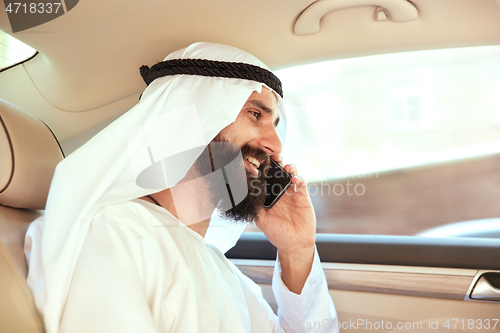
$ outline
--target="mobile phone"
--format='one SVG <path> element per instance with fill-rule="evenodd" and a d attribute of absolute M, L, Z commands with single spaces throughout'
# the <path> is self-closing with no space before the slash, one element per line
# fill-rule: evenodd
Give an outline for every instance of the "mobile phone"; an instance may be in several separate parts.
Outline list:
<path fill-rule="evenodd" d="M 268 209 L 272 208 L 283 195 L 286 191 L 292 184 L 291 180 L 292 176 L 287 172 L 284 169 L 280 164 L 272 159 L 270 159 L 270 164 L 266 173 L 265 184 L 265 197 L 264 208 Z"/>

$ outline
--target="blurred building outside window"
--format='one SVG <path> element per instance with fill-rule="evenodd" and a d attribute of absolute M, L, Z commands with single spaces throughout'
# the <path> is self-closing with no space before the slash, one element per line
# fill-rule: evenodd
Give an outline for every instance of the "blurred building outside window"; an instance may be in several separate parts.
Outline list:
<path fill-rule="evenodd" d="M 317 215 L 319 232 L 403 235 L 413 235 L 437 226 L 457 222 L 500 217 L 500 206 L 497 202 L 500 195 L 500 71 L 500 46 L 483 46 L 470 48 L 422 51 L 337 60 L 285 69 L 276 72 L 283 83 L 288 123 L 288 133 L 283 152 L 285 160 L 295 163 L 308 183 Z"/>

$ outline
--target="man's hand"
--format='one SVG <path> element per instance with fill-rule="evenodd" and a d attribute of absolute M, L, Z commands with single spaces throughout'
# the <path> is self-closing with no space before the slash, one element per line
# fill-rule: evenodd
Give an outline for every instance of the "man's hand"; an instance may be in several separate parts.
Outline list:
<path fill-rule="evenodd" d="M 283 281 L 291 291 L 300 294 L 306 280 L 309 274 L 314 256 L 314 246 L 316 239 L 316 219 L 314 211 L 307 189 L 307 182 L 302 178 L 297 176 L 297 168 L 291 165 L 286 165 L 285 170 L 293 176 L 292 181 L 292 185 L 276 204 L 272 209 L 262 209 L 257 226 L 261 229 L 272 244 L 278 248 L 282 271 L 282 277 Z M 271 155 L 270 157 L 281 164 L 282 160 L 281 155 Z"/>

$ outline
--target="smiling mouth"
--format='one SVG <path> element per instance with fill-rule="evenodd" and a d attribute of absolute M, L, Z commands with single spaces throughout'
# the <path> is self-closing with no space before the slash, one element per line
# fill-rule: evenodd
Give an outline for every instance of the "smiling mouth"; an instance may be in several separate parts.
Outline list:
<path fill-rule="evenodd" d="M 260 166 L 260 163 L 256 158 L 249 156 L 246 160 L 252 164 L 257 168 L 261 167 Z"/>
<path fill-rule="evenodd" d="M 259 169 L 260 165 L 261 165 L 260 161 L 259 161 L 252 157 L 249 157 L 245 159 L 245 164 L 246 164 L 248 169 L 250 169 L 250 172 L 256 177 L 258 177 L 260 172 Z"/>

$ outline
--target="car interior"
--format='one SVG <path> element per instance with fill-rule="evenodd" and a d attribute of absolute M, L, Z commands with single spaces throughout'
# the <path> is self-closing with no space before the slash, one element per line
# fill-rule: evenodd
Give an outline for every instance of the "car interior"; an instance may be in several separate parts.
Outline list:
<path fill-rule="evenodd" d="M 232 45 L 255 55 L 282 79 L 287 109 L 290 118 L 285 155 L 306 172 L 318 220 L 317 246 L 342 331 L 413 332 L 469 332 L 500 331 L 500 209 L 497 203 L 500 185 L 500 0 L 275 0 L 235 1 L 169 0 L 153 2 L 101 0 L 63 1 L 64 14 L 46 22 L 14 33 L 7 7 L 0 6 L 0 291 L 0 332 L 44 332 L 43 322 L 36 309 L 26 281 L 27 267 L 23 250 L 25 233 L 30 223 L 43 213 L 56 164 L 137 103 L 145 86 L 138 68 L 161 61 L 168 54 L 199 40 Z M 245 274 L 260 285 L 273 310 L 277 310 L 271 287 L 276 250 L 252 224 L 226 256 Z M 435 55 L 438 72 L 448 74 L 442 85 L 429 65 Z M 334 192 L 312 194 L 312 186 L 326 187 Z M 378 90 L 390 81 L 397 84 L 393 90 Z M 311 332 L 325 323 L 309 323 Z M 343 184 L 352 181 L 352 195 Z M 443 104 L 444 97 L 451 99 L 453 107 Z M 435 136 L 446 143 L 436 143 Z M 444 129 L 453 125 L 453 132 Z"/>

